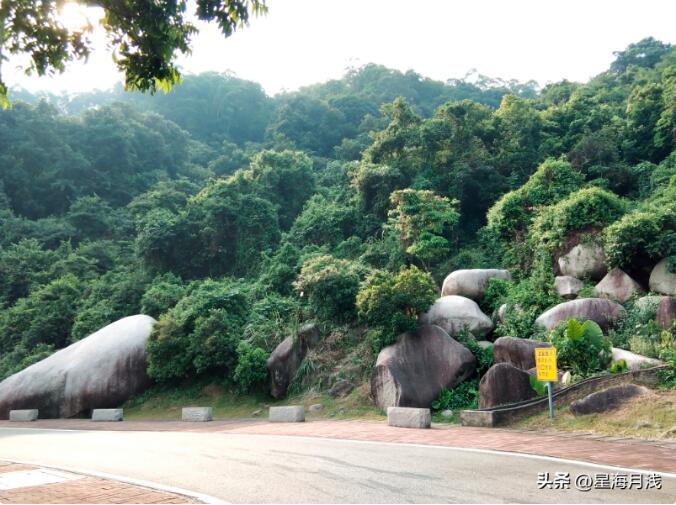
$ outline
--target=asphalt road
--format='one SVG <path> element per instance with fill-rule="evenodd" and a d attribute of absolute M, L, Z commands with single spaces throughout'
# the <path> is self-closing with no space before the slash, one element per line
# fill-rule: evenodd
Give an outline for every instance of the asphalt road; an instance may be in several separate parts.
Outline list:
<path fill-rule="evenodd" d="M 676 501 L 676 477 L 662 476 L 662 490 L 596 490 L 581 492 L 574 489 L 575 477 L 580 474 L 617 473 L 616 469 L 515 455 L 477 452 L 447 448 L 275 436 L 237 435 L 221 433 L 71 431 L 0 428 L 0 459 L 14 460 L 101 472 L 145 480 L 207 494 L 231 502 L 331 503 L 470 502 L 494 502 L 636 503 Z M 572 481 L 570 490 L 538 490 L 538 472 L 569 472 Z"/>

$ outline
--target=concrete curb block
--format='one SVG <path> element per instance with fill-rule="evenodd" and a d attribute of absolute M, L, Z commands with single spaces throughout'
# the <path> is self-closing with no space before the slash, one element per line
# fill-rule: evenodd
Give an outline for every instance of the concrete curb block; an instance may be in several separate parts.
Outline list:
<path fill-rule="evenodd" d="M 213 414 L 212 407 L 187 407 L 182 409 L 182 421 L 189 422 L 208 422 L 213 420 Z"/>
<path fill-rule="evenodd" d="M 94 409 L 92 412 L 91 421 L 98 422 L 116 422 L 123 421 L 123 409 Z"/>
<path fill-rule="evenodd" d="M 29 422 L 34 421 L 38 419 L 38 409 L 27 409 L 25 410 L 10 410 L 9 417 L 9 421 L 16 422 Z"/>
<path fill-rule="evenodd" d="M 281 407 L 270 407 L 269 412 L 269 422 L 305 422 L 305 414 L 303 406 L 283 406 Z"/>
<path fill-rule="evenodd" d="M 388 407 L 387 411 L 388 423 L 389 426 L 405 428 L 428 429 L 431 427 L 431 413 L 430 409 L 420 408 L 396 407 Z"/>

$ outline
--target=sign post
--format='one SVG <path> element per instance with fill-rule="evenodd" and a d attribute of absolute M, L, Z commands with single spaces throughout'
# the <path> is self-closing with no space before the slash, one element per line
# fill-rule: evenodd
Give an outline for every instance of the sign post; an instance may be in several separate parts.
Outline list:
<path fill-rule="evenodd" d="M 549 406 L 549 417 L 554 418 L 553 395 L 553 383 L 557 381 L 556 348 L 552 347 L 548 347 L 546 348 L 535 348 L 536 374 L 537 381 L 543 381 L 547 382 Z"/>

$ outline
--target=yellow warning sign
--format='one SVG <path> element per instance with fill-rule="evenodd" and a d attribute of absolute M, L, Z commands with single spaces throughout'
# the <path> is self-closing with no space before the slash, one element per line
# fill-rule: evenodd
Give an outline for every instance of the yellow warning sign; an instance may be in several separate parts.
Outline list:
<path fill-rule="evenodd" d="M 546 381 L 557 382 L 556 348 L 552 347 L 548 347 L 546 348 L 535 348 L 535 355 L 537 380 L 542 381 Z"/>

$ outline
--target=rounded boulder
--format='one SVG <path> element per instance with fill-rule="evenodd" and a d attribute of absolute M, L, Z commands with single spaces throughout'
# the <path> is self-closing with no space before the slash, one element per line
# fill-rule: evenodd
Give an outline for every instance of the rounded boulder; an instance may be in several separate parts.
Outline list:
<path fill-rule="evenodd" d="M 445 279 L 442 288 L 441 296 L 456 295 L 463 296 L 478 301 L 482 299 L 484 295 L 490 279 L 512 280 L 509 271 L 501 269 L 464 269 L 455 271 L 448 275 Z"/>
<path fill-rule="evenodd" d="M 649 280 L 649 284 L 650 290 L 659 293 L 666 295 L 676 295 L 676 273 L 669 272 L 667 265 L 667 259 L 665 258 L 658 262 L 651 272 Z"/>
<path fill-rule="evenodd" d="M 413 332 L 408 332 L 399 336 L 395 343 L 381 350 L 371 377 L 371 394 L 377 406 L 383 409 L 390 407 L 408 407 L 429 408 L 432 402 L 438 398 L 442 388 L 451 389 L 474 373 L 476 364 L 473 354 L 465 347 L 456 341 L 438 326 L 424 325 Z"/>
<path fill-rule="evenodd" d="M 476 337 L 484 336 L 492 331 L 494 327 L 493 323 L 490 317 L 483 313 L 476 302 L 468 298 L 456 295 L 449 295 L 437 299 L 434 304 L 430 307 L 429 311 L 421 316 L 422 322 L 426 324 L 435 325 L 439 326 L 450 335 L 457 335 L 465 328 Z"/>
<path fill-rule="evenodd" d="M 527 400 L 537 395 L 531 386 L 529 373 L 514 366 L 508 363 L 499 363 L 492 366 L 484 375 L 481 379 L 479 387 L 479 409 L 491 408 L 506 404 Z"/>
<path fill-rule="evenodd" d="M 571 276 L 578 279 L 589 278 L 595 280 L 599 280 L 606 274 L 607 270 L 605 263 L 605 255 L 601 246 L 595 243 L 581 243 L 573 247 L 568 253 L 558 258 L 558 264 L 560 272 L 565 276 Z"/>
<path fill-rule="evenodd" d="M 570 301 L 559 304 L 551 308 L 546 311 L 536 319 L 535 324 L 540 327 L 549 330 L 553 329 L 559 322 L 573 318 L 579 321 L 591 320 L 597 323 L 605 332 L 621 317 L 625 314 L 625 309 L 619 304 L 610 300 L 598 298 L 585 298 Z"/>

